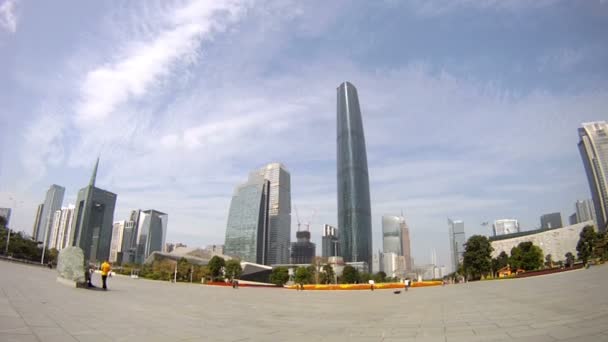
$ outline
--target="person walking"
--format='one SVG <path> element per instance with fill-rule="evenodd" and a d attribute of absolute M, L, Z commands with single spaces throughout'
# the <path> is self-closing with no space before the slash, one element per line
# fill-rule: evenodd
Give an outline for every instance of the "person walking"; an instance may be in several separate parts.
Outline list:
<path fill-rule="evenodd" d="M 107 290 L 107 285 L 106 283 L 108 275 L 111 271 L 111 266 L 108 262 L 107 260 L 103 262 L 101 266 L 101 271 L 103 287 L 104 290 Z"/>

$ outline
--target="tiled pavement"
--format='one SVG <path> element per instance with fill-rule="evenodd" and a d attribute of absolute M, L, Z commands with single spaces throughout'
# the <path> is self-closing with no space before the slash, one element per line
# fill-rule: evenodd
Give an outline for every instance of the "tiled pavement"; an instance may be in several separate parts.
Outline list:
<path fill-rule="evenodd" d="M 70 288 L 55 281 L 56 273 L 52 270 L 0 261 L 0 341 L 328 341 L 604 341 L 608 341 L 608 265 L 558 274 L 521 279 L 481 282 L 441 287 L 415 289 L 396 295 L 389 290 L 366 291 L 302 292 L 281 289 L 221 288 L 187 284 L 176 284 L 117 276 L 109 279 L 110 292 Z"/>

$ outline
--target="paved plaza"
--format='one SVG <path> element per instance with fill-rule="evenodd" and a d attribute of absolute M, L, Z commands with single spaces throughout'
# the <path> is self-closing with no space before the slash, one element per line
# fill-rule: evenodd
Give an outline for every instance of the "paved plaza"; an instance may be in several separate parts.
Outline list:
<path fill-rule="evenodd" d="M 109 292 L 70 288 L 56 282 L 55 270 L 0 261 L 0 341 L 312 341 L 492 341 L 496 340 L 537 341 L 608 341 L 608 265 L 558 274 L 522 279 L 480 282 L 429 288 L 415 288 L 398 296 L 389 291 L 298 291 L 278 289 L 228 288 L 163 282 L 117 276 L 109 279 Z M 99 285 L 100 280 L 97 274 L 94 282 Z"/>

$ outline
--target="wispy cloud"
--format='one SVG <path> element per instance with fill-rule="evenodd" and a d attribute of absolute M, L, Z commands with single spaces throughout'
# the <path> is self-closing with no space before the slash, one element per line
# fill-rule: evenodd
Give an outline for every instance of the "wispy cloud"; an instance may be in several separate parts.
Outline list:
<path fill-rule="evenodd" d="M 416 10 L 418 14 L 426 16 L 432 16 L 443 15 L 455 10 L 480 9 L 507 11 L 517 11 L 527 9 L 542 8 L 559 2 L 564 0 L 538 0 L 534 1 L 522 0 L 409 0 L 409 2 Z"/>
<path fill-rule="evenodd" d="M 10 33 L 15 33 L 17 30 L 17 26 L 18 20 L 16 12 L 17 4 L 16 0 L 5 0 L 0 6 L 0 27 L 1 27 Z"/>

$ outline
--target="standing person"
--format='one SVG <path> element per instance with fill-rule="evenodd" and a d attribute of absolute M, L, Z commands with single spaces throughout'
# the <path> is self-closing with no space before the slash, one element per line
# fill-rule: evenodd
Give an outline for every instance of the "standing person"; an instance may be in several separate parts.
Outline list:
<path fill-rule="evenodd" d="M 106 283 L 108 275 L 109 274 L 111 270 L 111 266 L 108 262 L 107 260 L 103 262 L 101 266 L 101 271 L 103 287 L 104 290 L 107 290 L 107 286 Z"/>

